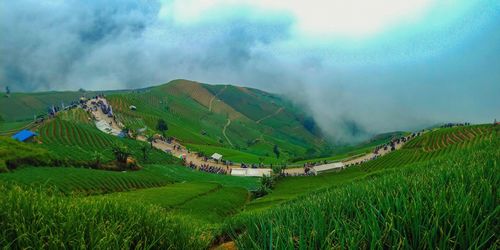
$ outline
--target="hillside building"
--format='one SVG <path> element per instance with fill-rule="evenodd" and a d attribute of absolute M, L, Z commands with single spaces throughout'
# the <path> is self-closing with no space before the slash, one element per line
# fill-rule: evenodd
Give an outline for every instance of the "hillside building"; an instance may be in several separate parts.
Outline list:
<path fill-rule="evenodd" d="M 37 134 L 29 130 L 23 130 L 19 132 L 12 136 L 12 139 L 14 139 L 21 142 L 30 142 L 34 141 L 35 136 L 37 136 Z"/>

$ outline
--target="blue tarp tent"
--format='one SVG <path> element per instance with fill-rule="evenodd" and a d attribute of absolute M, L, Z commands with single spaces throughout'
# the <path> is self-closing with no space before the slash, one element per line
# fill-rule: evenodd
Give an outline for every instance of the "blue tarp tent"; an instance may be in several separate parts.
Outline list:
<path fill-rule="evenodd" d="M 24 142 L 34 137 L 35 136 L 37 136 L 37 134 L 31 131 L 27 130 L 23 130 L 12 136 L 12 138 L 21 142 Z"/>

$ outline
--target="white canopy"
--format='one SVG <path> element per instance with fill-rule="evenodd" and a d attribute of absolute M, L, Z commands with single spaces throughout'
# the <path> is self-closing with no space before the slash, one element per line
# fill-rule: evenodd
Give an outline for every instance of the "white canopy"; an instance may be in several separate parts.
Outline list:
<path fill-rule="evenodd" d="M 212 159 L 220 161 L 221 160 L 223 156 L 217 153 L 214 153 L 211 157 Z"/>
<path fill-rule="evenodd" d="M 313 167 L 313 171 L 317 173 L 326 171 L 331 170 L 339 170 L 344 168 L 344 164 L 341 162 L 335 162 L 337 163 L 332 163 L 321 165 L 315 166 Z"/>
<path fill-rule="evenodd" d="M 265 175 L 266 176 L 270 176 L 272 171 L 271 169 L 261 169 L 243 168 L 233 168 L 231 171 L 231 175 L 234 176 L 253 177 L 261 177 Z"/>

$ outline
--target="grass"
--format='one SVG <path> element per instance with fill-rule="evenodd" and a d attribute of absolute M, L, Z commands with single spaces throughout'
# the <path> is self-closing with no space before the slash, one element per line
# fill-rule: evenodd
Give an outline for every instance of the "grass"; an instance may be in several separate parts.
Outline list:
<path fill-rule="evenodd" d="M 52 195 L 32 189 L 25 190 L 15 186 L 8 188 L 1 186 L 0 194 L 0 245 L 7 249 L 57 249 L 61 248 L 102 249 L 206 249 L 210 243 L 211 237 L 184 218 L 165 213 L 161 208 L 132 202 L 109 200 L 81 199 Z"/>
<path fill-rule="evenodd" d="M 37 187 L 44 187 L 44 189 L 51 189 L 59 191 L 65 194 L 80 194 L 87 195 L 126 191 L 144 188 L 163 186 L 175 181 L 164 176 L 158 176 L 145 170 L 126 172 L 119 172 L 67 167 L 63 168 L 57 167 L 23 167 L 11 172 L 0 174 L 0 184 L 13 183 L 17 185 Z"/>
<path fill-rule="evenodd" d="M 148 165 L 144 170 L 156 176 L 163 176 L 166 178 L 179 182 L 207 182 L 216 183 L 222 185 L 226 187 L 240 187 L 249 190 L 256 190 L 260 184 L 259 178 L 251 178 L 230 176 L 228 175 L 211 174 L 191 169 L 186 167 L 173 165 Z"/>
<path fill-rule="evenodd" d="M 224 219 L 242 210 L 248 198 L 248 192 L 246 189 L 234 187 L 225 187 L 216 183 L 188 182 L 186 183 L 176 183 L 161 187 L 107 195 L 99 198 L 113 199 L 137 202 L 143 204 L 149 204 L 158 206 L 174 214 L 189 216 L 193 223 L 201 225 L 214 224 L 218 224 L 223 223 Z"/>
<path fill-rule="evenodd" d="M 498 128 L 494 129 L 489 126 L 478 126 L 468 128 L 443 130 L 417 138 L 407 149 L 420 150 L 430 147 L 440 152 L 429 157 L 427 153 L 422 153 L 417 161 L 404 163 L 404 154 L 399 154 L 400 164 L 394 164 L 391 157 L 376 171 L 372 171 L 377 164 L 374 160 L 368 168 L 360 167 L 366 175 L 362 178 L 304 195 L 300 198 L 271 209 L 249 212 L 236 217 L 233 226 L 240 234 L 233 235 L 239 249 L 330 249 L 334 248 L 365 249 L 373 247 L 388 248 L 422 249 L 493 248 L 498 242 L 498 218 L 500 214 L 496 189 L 500 183 L 498 162 L 500 158 Z M 454 143 L 445 139 L 460 135 L 464 136 L 462 141 Z M 469 134 L 469 140 L 465 140 L 465 134 Z"/>
<path fill-rule="evenodd" d="M 499 209 L 496 187 L 500 184 L 498 162 L 500 155 L 499 127 L 481 125 L 437 130 L 413 139 L 401 149 L 380 158 L 337 173 L 328 173 L 313 177 L 280 178 L 271 194 L 249 202 L 247 192 L 260 186 L 258 178 L 243 178 L 204 173 L 166 163 L 145 164 L 142 170 L 127 173 L 74 168 L 22 167 L 0 175 L 0 245 L 10 248 L 55 248 L 63 246 L 70 248 L 148 248 L 207 249 L 217 236 L 231 234 L 239 249 L 297 249 L 368 248 L 374 246 L 382 248 L 492 248 L 497 242 Z M 51 149 L 41 145 L 20 143 L 3 138 L 0 156 L 4 159 L 12 155 L 22 155 L 29 158 L 50 157 Z M 57 136 L 58 143 L 86 147 L 80 139 Z M 82 121 L 68 124 L 77 129 L 86 129 Z M 107 194 L 98 196 L 82 197 L 95 194 Z M 68 121 L 61 119 L 58 126 Z"/>
<path fill-rule="evenodd" d="M 312 191 L 322 189 L 334 185 L 341 185 L 372 175 L 381 170 L 399 168 L 411 163 L 422 162 L 437 158 L 446 158 L 451 153 L 469 148 L 480 143 L 490 143 L 498 138 L 498 129 L 488 125 L 479 125 L 460 128 L 444 129 L 428 133 L 414 139 L 407 144 L 401 149 L 382 157 L 337 173 L 327 173 L 312 177 L 295 177 L 278 180 L 275 188 L 271 194 L 253 201 L 246 207 L 251 210 L 256 209 L 267 208 L 298 197 Z M 432 151 L 428 151 L 428 147 L 432 147 L 433 144 L 442 146 L 442 148 Z M 447 138 L 456 137 L 464 138 L 454 143 Z"/>

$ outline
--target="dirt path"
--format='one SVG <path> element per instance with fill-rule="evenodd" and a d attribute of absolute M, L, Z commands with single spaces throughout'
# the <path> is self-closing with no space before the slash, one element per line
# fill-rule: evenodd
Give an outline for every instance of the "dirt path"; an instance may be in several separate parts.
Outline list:
<path fill-rule="evenodd" d="M 375 159 L 373 158 L 377 156 L 379 157 L 387 154 L 391 152 L 390 146 L 386 148 L 388 149 L 381 148 L 378 153 L 379 154 L 374 154 L 373 152 L 369 153 L 356 157 L 352 158 L 344 159 L 346 161 L 340 161 L 346 166 L 361 163 L 369 161 Z M 293 168 L 285 169 L 284 172 L 290 174 L 290 175 L 299 174 L 304 174 L 305 172 L 303 167 L 299 167 L 301 168 Z M 395 145 L 395 149 L 397 150 L 401 149 L 401 148 L 405 143 L 401 141 L 400 143 Z M 318 165 L 318 166 L 322 166 L 323 164 L 322 165 Z"/>
<path fill-rule="evenodd" d="M 262 118 L 255 122 L 258 124 L 264 120 L 274 116 L 280 113 L 284 108 L 282 107 L 280 108 L 275 112 L 274 113 L 269 115 Z"/>
<path fill-rule="evenodd" d="M 203 164 L 208 164 L 211 166 L 215 166 L 223 168 L 230 171 L 231 167 L 225 166 L 224 164 L 218 163 L 212 160 L 204 161 L 203 158 L 197 156 L 197 152 L 191 151 L 187 149 L 179 143 L 175 141 L 168 143 L 164 141 L 158 140 L 153 141 L 153 147 L 162 151 L 167 152 L 171 154 L 175 157 L 179 157 L 181 155 L 185 155 L 187 163 L 191 162 L 199 167 Z M 147 142 L 146 137 L 142 136 L 138 136 L 136 140 Z"/>
<path fill-rule="evenodd" d="M 211 113 L 212 109 L 212 106 L 213 102 L 217 96 L 221 94 L 227 87 L 227 86 L 228 85 L 224 86 L 225 87 L 218 92 L 218 93 L 213 96 L 209 102 L 209 110 Z"/>
<path fill-rule="evenodd" d="M 191 162 L 198 166 L 205 164 L 218 167 L 225 168 L 229 173 L 232 167 L 236 167 L 236 165 L 228 166 L 214 161 L 210 159 L 206 161 L 202 158 L 197 156 L 196 152 L 190 151 L 176 141 L 169 143 L 159 140 L 155 140 L 153 143 L 153 147 L 163 151 L 171 153 L 175 157 L 185 154 L 187 163 Z M 348 159 L 342 162 L 345 166 L 365 162 L 371 160 L 376 156 L 382 156 L 392 151 L 389 146 L 385 151 L 382 147 L 377 154 L 369 153 L 361 156 Z M 122 124 L 118 124 L 114 119 L 109 117 L 101 111 L 98 107 L 95 111 L 91 108 L 91 112 L 96 121 L 103 121 L 109 124 L 114 132 L 122 130 Z M 297 174 L 304 174 L 304 170 L 303 166 L 298 168 L 290 168 L 285 170 L 285 172 L 292 175 Z M 230 126 L 232 120 L 228 119 L 221 133 L 232 147 L 233 145 L 226 133 L 227 128 Z M 267 116 L 256 122 L 258 123 L 272 116 L 277 114 L 284 109 L 280 108 L 273 114 Z M 405 143 L 401 142 L 395 145 L 396 150 L 399 150 Z M 137 140 L 148 142 L 144 136 L 138 136 Z M 87 102 L 88 107 L 93 107 L 90 101 L 97 101 L 94 99 Z M 218 92 L 219 95 L 225 88 Z M 99 99 L 102 100 L 106 103 L 106 99 Z"/>
<path fill-rule="evenodd" d="M 107 124 L 108 124 L 111 129 L 112 130 L 108 132 L 104 131 L 102 132 L 109 133 L 110 133 L 114 135 L 118 135 L 121 131 L 122 130 L 122 126 L 116 122 L 114 118 L 110 117 L 103 113 L 101 109 L 97 106 L 92 104 L 92 101 L 97 102 L 100 100 L 107 105 L 108 105 L 107 100 L 103 98 L 99 98 L 95 99 L 91 99 L 87 101 L 87 107 L 89 107 L 95 121 L 96 125 L 101 121 Z M 94 107 L 96 107 L 95 111 Z"/>
<path fill-rule="evenodd" d="M 231 124 L 231 120 L 229 118 L 228 120 L 222 131 L 223 134 L 226 139 L 231 146 L 233 146 L 232 142 L 231 142 L 226 133 L 226 131 L 227 127 Z"/>

